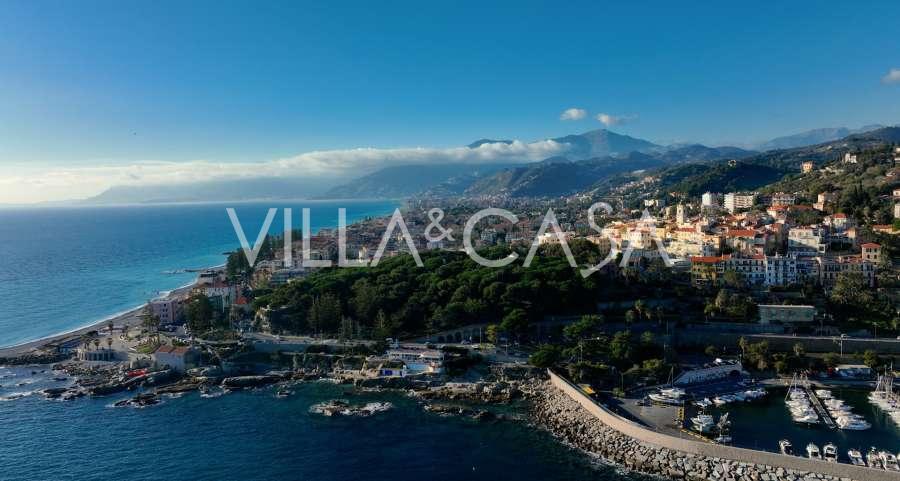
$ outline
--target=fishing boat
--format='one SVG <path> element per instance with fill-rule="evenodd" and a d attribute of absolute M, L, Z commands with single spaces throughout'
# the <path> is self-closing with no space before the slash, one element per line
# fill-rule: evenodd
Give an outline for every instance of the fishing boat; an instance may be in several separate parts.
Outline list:
<path fill-rule="evenodd" d="M 890 471 L 900 471 L 900 465 L 898 465 L 897 457 L 893 454 L 889 452 L 885 451 L 879 451 L 878 456 L 882 463 L 884 469 Z"/>
<path fill-rule="evenodd" d="M 807 455 L 809 459 L 816 459 L 821 460 L 822 458 L 820 450 L 818 446 L 813 443 L 809 443 L 806 448 Z"/>
<path fill-rule="evenodd" d="M 648 396 L 652 401 L 669 405 L 682 405 L 685 392 L 683 389 L 677 388 L 666 388 L 661 390 L 657 393 L 653 393 Z"/>
<path fill-rule="evenodd" d="M 700 433 L 707 433 L 711 431 L 716 425 L 716 424 L 712 415 L 704 414 L 700 414 L 696 416 L 691 418 L 692 425 L 692 429 Z"/>
<path fill-rule="evenodd" d="M 788 455 L 794 455 L 792 445 L 790 441 L 786 439 L 779 440 L 779 449 L 781 454 Z"/>
<path fill-rule="evenodd" d="M 838 459 L 838 455 L 837 448 L 833 443 L 829 443 L 823 446 L 823 457 L 825 461 L 837 463 Z"/>
<path fill-rule="evenodd" d="M 848 452 L 848 457 L 851 463 L 852 464 L 858 466 L 865 466 L 866 464 L 860 451 L 855 449 L 849 449 Z"/>

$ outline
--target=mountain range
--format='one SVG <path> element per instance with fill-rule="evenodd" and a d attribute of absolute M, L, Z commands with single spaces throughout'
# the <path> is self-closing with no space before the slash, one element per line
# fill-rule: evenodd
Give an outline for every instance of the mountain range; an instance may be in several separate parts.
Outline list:
<path fill-rule="evenodd" d="M 699 144 L 662 145 L 646 140 L 601 129 L 549 139 L 567 147 L 555 156 L 537 162 L 512 159 L 502 163 L 429 163 L 402 165 L 382 168 L 353 179 L 264 178 L 218 181 L 162 186 L 116 186 L 82 203 L 95 204 L 318 198 L 401 198 L 415 195 L 458 196 L 508 195 L 513 196 L 557 196 L 579 191 L 617 174 L 634 171 L 710 162 L 723 159 L 743 159 L 760 154 L 756 151 L 729 146 L 711 147 Z M 776 152 L 877 132 L 881 126 L 871 125 L 859 129 L 837 128 L 818 129 L 776 138 L 760 144 L 757 150 Z M 467 145 L 471 150 L 492 143 L 512 144 L 513 140 L 484 138 Z"/>

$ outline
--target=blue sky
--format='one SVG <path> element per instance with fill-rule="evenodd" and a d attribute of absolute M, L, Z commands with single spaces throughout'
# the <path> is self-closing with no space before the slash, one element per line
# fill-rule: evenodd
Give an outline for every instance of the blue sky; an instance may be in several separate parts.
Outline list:
<path fill-rule="evenodd" d="M 899 3 L 794 2 L 765 6 L 755 2 L 740 6 L 693 2 L 646 2 L 639 6 L 549 2 L 328 2 L 255 5 L 251 2 L 60 2 L 4 2 L 0 15 L 4 27 L 0 35 L 0 183 L 16 184 L 49 174 L 54 179 L 26 192 L 0 194 L 0 202 L 85 195 L 101 187 L 104 171 L 85 181 L 85 169 L 155 162 L 176 163 L 204 162 L 251 163 L 290 158 L 304 152 L 359 148 L 456 147 L 483 137 L 534 140 L 604 127 L 594 116 L 603 113 L 629 120 L 610 129 L 659 142 L 696 141 L 713 144 L 751 142 L 811 128 L 900 122 L 900 84 L 881 81 L 892 68 L 900 68 L 900 43 L 896 38 Z M 562 121 L 559 114 L 568 108 L 581 108 L 589 113 L 582 120 Z M 60 188 L 60 184 L 80 181 L 80 188 Z"/>

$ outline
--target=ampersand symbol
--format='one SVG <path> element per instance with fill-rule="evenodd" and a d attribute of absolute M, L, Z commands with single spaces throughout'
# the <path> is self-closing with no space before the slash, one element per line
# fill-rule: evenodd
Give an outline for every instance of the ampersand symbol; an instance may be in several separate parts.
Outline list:
<path fill-rule="evenodd" d="M 440 225 L 440 221 L 444 218 L 444 213 L 442 209 L 438 208 L 432 208 L 426 213 L 431 222 L 425 229 L 424 236 L 429 242 L 436 242 L 444 239 L 445 238 L 451 241 L 455 239 L 451 236 L 452 229 L 447 229 Z M 437 229 L 441 234 L 437 236 L 430 235 L 430 233 L 433 229 Z"/>

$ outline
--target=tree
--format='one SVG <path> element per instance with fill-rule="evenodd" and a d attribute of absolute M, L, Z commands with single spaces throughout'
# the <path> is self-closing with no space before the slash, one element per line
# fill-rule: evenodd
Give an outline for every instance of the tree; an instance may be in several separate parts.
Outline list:
<path fill-rule="evenodd" d="M 561 348 L 557 346 L 548 344 L 543 344 L 529 358 L 529 363 L 535 367 L 544 368 L 551 367 L 557 363 L 561 357 Z"/>
<path fill-rule="evenodd" d="M 158 341 L 158 331 L 160 323 L 161 322 L 159 316 L 153 314 L 150 302 L 148 302 L 144 308 L 141 317 L 141 326 L 147 331 L 149 339 L 156 336 Z"/>
<path fill-rule="evenodd" d="M 793 347 L 793 351 L 795 356 L 799 358 L 801 358 L 805 356 L 805 349 L 802 343 L 796 343 Z"/>
<path fill-rule="evenodd" d="M 342 314 L 340 300 L 333 294 L 328 293 L 315 298 L 310 309 L 308 317 L 310 325 L 315 333 L 333 333 L 340 325 L 342 318 Z"/>
<path fill-rule="evenodd" d="M 495 324 L 491 324 L 486 327 L 486 337 L 489 342 L 496 345 L 498 343 L 499 335 L 499 327 Z"/>
<path fill-rule="evenodd" d="M 591 336 L 598 332 L 603 322 L 603 317 L 598 315 L 584 315 L 576 322 L 567 326 L 563 329 L 563 333 L 566 338 L 572 340 L 580 340 Z"/>
<path fill-rule="evenodd" d="M 518 336 L 527 332 L 529 325 L 529 319 L 527 313 L 522 309 L 518 308 L 511 311 L 501 320 L 500 329 L 505 332 Z"/>
<path fill-rule="evenodd" d="M 840 360 L 839 356 L 835 353 L 828 353 L 823 356 L 823 362 L 826 367 L 833 368 L 839 364 Z"/>
<path fill-rule="evenodd" d="M 630 326 L 633 322 L 634 323 L 636 316 L 635 311 L 631 309 L 630 309 L 626 311 L 625 316 L 625 322 Z"/>
<path fill-rule="evenodd" d="M 704 352 L 707 356 L 712 357 L 714 358 L 719 356 L 719 350 L 716 346 L 710 345 L 705 348 Z"/>
<path fill-rule="evenodd" d="M 872 350 L 866 350 L 863 354 L 863 363 L 867 366 L 874 369 L 880 364 L 880 360 L 878 355 L 876 351 Z"/>
<path fill-rule="evenodd" d="M 193 333 L 201 334 L 207 331 L 212 327 L 213 313 L 213 306 L 209 299 L 204 293 L 197 291 L 190 296 L 187 302 L 186 316 L 188 326 Z"/>
<path fill-rule="evenodd" d="M 644 301 L 639 299 L 635 302 L 633 307 L 637 314 L 637 317 L 640 318 L 644 317 L 645 313 L 647 313 L 647 307 Z"/>

